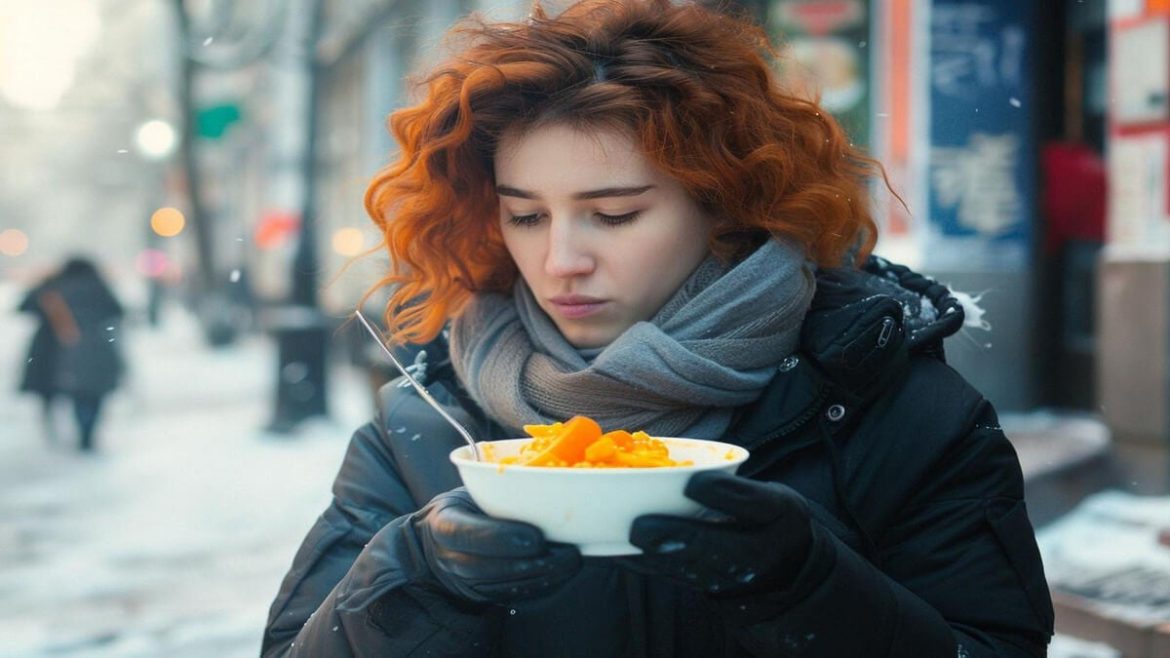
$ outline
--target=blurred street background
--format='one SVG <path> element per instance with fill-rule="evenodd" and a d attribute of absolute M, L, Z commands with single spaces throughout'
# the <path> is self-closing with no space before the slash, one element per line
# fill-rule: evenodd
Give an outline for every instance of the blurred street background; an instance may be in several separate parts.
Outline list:
<path fill-rule="evenodd" d="M 0 0 L 0 657 L 257 656 L 267 607 L 305 531 L 328 502 L 330 484 L 352 431 L 371 416 L 374 390 L 391 375 L 370 339 L 344 320 L 388 265 L 381 253 L 350 261 L 379 243 L 361 203 L 368 179 L 394 155 L 385 118 L 412 99 L 410 76 L 442 57 L 445 30 L 472 11 L 497 19 L 524 19 L 532 3 L 519 0 Z M 881 162 L 905 207 L 875 184 L 873 199 L 882 232 L 876 253 L 922 271 L 979 301 L 985 322 L 948 340 L 948 360 L 994 403 L 1024 465 L 1029 504 L 1057 604 L 1057 640 L 1050 655 L 1066 657 L 1170 657 L 1170 0 L 742 0 L 720 4 L 753 15 L 783 46 L 778 72 L 792 88 L 814 96 Z M 123 309 L 121 320 L 95 329 L 126 360 L 121 385 L 104 396 L 92 451 L 82 451 L 67 401 L 46 408 L 25 386 L 39 319 L 17 309 L 71 257 L 91 260 Z"/>

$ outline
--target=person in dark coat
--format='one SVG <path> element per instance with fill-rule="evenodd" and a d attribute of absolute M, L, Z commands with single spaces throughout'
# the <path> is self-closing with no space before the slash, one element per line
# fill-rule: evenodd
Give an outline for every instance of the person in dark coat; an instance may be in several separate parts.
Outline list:
<path fill-rule="evenodd" d="M 58 343 L 48 319 L 37 298 L 38 290 L 53 277 L 47 277 L 45 281 L 38 285 L 26 295 L 18 307 L 19 312 L 35 315 L 38 323 L 28 347 L 22 378 L 19 387 L 20 391 L 34 394 L 41 399 L 42 422 L 47 436 L 51 441 L 57 439 L 57 432 L 53 417 L 53 402 L 58 393 L 56 382 L 56 366 L 59 349 Z"/>
<path fill-rule="evenodd" d="M 392 255 L 387 326 L 393 338 L 424 346 L 426 368 L 417 372 L 436 399 L 483 440 L 523 436 L 522 427 L 587 414 L 604 428 L 735 442 L 751 452 L 736 474 L 699 473 L 684 491 L 708 510 L 697 517 L 642 516 L 629 529 L 639 555 L 583 558 L 576 546 L 550 542 L 532 525 L 485 515 L 467 493 L 447 455 L 463 441 L 404 381 L 384 386 L 377 418 L 355 432 L 333 488 L 333 500 L 305 537 L 271 607 L 261 649 L 262 656 L 576 656 L 1043 657 L 1054 627 L 1051 600 L 1025 503 L 1019 462 L 988 401 L 946 364 L 942 340 L 964 326 L 964 308 L 946 286 L 870 254 L 877 231 L 866 202 L 866 179 L 875 169 L 817 104 L 790 96 L 774 81 L 760 30 L 697 5 L 655 0 L 582 0 L 554 18 L 538 11 L 525 23 L 467 25 L 468 46 L 429 77 L 425 100 L 392 116 L 401 158 L 372 182 L 366 204 Z"/>
<path fill-rule="evenodd" d="M 54 397 L 63 396 L 71 400 L 78 431 L 79 449 L 91 452 L 95 447 L 95 432 L 104 398 L 118 386 L 123 369 L 123 360 L 118 340 L 123 308 L 90 260 L 78 257 L 69 259 L 60 271 L 29 292 L 19 308 L 38 317 L 40 324 L 33 338 L 21 389 L 42 395 L 47 422 L 51 421 L 51 402 Z"/>

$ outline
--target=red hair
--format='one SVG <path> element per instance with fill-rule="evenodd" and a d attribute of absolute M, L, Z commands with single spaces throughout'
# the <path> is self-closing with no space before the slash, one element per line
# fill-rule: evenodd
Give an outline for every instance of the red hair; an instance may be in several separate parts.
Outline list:
<path fill-rule="evenodd" d="M 501 237 L 492 163 L 497 143 L 504 131 L 560 121 L 581 128 L 619 128 L 633 135 L 650 161 L 678 180 L 717 221 L 709 240 L 714 253 L 730 260 L 744 254 L 768 236 L 786 236 L 805 246 L 808 256 L 820 265 L 841 265 L 850 249 L 858 249 L 859 260 L 871 250 L 878 234 L 868 206 L 867 180 L 881 166 L 854 147 L 838 124 L 815 103 L 781 90 L 770 63 L 776 56 L 763 31 L 749 22 L 695 4 L 675 5 L 669 0 L 581 0 L 553 18 L 537 5 L 530 19 L 521 23 L 487 23 L 473 18 L 453 30 L 463 49 L 425 78 L 425 100 L 393 113 L 388 123 L 401 148 L 399 158 L 373 178 L 364 198 L 367 210 L 382 232 L 393 265 L 390 273 L 373 288 L 392 286 L 386 322 L 396 339 L 425 343 L 478 291 L 507 291 L 518 275 Z"/>

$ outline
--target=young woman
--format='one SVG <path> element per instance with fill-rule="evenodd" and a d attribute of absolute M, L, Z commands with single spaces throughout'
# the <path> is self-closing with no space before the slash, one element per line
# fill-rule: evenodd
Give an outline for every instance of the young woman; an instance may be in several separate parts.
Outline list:
<path fill-rule="evenodd" d="M 392 116 L 400 158 L 373 181 L 366 202 L 394 261 L 388 323 L 397 339 L 426 344 L 429 390 L 484 439 L 521 436 L 520 426 L 588 414 L 606 427 L 737 442 L 753 454 L 737 475 L 694 476 L 686 492 L 714 513 L 700 518 L 642 516 L 630 529 L 639 557 L 582 559 L 575 547 L 547 542 L 532 526 L 485 516 L 466 495 L 446 454 L 462 441 L 409 387 L 387 385 L 378 418 L 356 432 L 333 489 L 334 501 L 308 534 L 271 609 L 263 646 L 264 656 L 1043 656 L 1053 628 L 1051 603 L 1024 502 L 1020 467 L 990 405 L 943 361 L 942 339 L 962 326 L 962 307 L 944 286 L 868 254 L 876 229 L 867 206 L 866 177 L 875 168 L 816 104 L 785 94 L 772 76 L 766 40 L 755 27 L 695 5 L 658 0 L 583 0 L 554 17 L 538 11 L 526 23 L 465 25 L 466 47 L 428 78 L 425 100 Z"/>

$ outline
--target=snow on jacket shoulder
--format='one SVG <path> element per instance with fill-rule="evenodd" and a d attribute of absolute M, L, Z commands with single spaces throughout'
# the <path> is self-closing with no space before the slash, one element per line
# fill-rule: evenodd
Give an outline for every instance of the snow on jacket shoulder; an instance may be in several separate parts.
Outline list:
<path fill-rule="evenodd" d="M 333 502 L 307 535 L 272 607 L 262 650 L 264 656 L 693 656 L 928 657 L 1042 656 L 1052 632 L 1052 605 L 1025 506 L 1019 464 L 988 403 L 943 361 L 942 339 L 962 326 L 963 310 L 945 287 L 903 268 L 873 258 L 864 270 L 825 270 L 818 275 L 818 293 L 803 328 L 801 349 L 783 364 L 760 399 L 742 411 L 725 439 L 747 446 L 753 454 L 739 474 L 784 483 L 806 496 L 814 515 L 814 550 L 791 590 L 745 600 L 715 599 L 616 567 L 606 559 L 587 559 L 583 571 L 552 596 L 510 608 L 465 606 L 402 586 L 390 539 L 397 523 L 437 494 L 460 484 L 446 454 L 462 441 L 412 390 L 393 383 L 384 388 L 380 419 L 356 432 L 335 484 Z M 499 438 L 498 430 L 458 391 L 441 341 L 430 347 L 431 392 L 483 435 Z"/>

